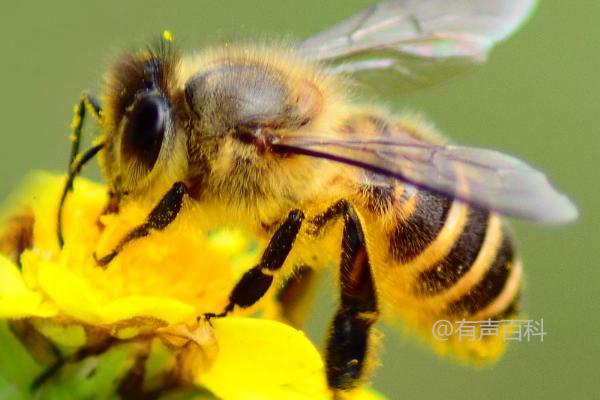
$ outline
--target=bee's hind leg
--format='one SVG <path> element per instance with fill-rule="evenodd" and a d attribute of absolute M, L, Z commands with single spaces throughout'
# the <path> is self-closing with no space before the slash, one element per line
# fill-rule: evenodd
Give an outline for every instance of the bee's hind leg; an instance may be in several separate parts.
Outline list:
<path fill-rule="evenodd" d="M 183 203 L 184 195 L 190 193 L 183 182 L 176 182 L 162 198 L 150 213 L 146 219 L 146 221 L 129 232 L 117 245 L 110 253 L 100 258 L 96 258 L 98 265 L 104 267 L 110 263 L 119 253 L 125 245 L 132 241 L 149 235 L 154 230 L 162 230 L 172 223 L 179 213 Z"/>
<path fill-rule="evenodd" d="M 271 286 L 274 274 L 282 267 L 292 247 L 304 219 L 304 213 L 300 210 L 293 210 L 288 215 L 286 219 L 281 225 L 271 238 L 267 247 L 263 253 L 259 264 L 247 271 L 236 284 L 229 296 L 229 302 L 222 313 L 218 314 L 205 314 L 204 317 L 209 319 L 212 318 L 225 316 L 237 306 L 244 308 L 250 307 L 263 297 Z"/>
<path fill-rule="evenodd" d="M 365 364 L 368 354 L 371 328 L 378 318 L 379 314 L 375 286 L 361 222 L 353 206 L 347 200 L 341 200 L 314 220 L 318 231 L 325 223 L 339 216 L 343 217 L 344 222 L 340 265 L 339 270 L 341 297 L 340 305 L 332 321 L 326 347 L 326 369 L 328 385 L 333 391 L 348 390 L 357 386 L 364 374 Z"/>

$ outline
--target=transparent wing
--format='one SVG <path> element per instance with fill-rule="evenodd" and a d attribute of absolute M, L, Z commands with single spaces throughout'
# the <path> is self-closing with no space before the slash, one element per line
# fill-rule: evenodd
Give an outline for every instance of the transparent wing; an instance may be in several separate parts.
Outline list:
<path fill-rule="evenodd" d="M 362 168 L 379 174 L 396 178 L 419 188 L 450 196 L 480 207 L 513 217 L 551 223 L 565 223 L 577 218 L 578 212 L 572 202 L 552 186 L 544 174 L 520 160 L 493 150 L 426 143 L 411 138 L 403 134 L 390 138 L 356 137 L 337 139 L 314 137 L 283 136 L 273 143 L 273 149 L 278 152 L 299 154 L 326 159 Z"/>
<path fill-rule="evenodd" d="M 393 0 L 380 2 L 301 43 L 296 50 L 301 54 L 311 59 L 330 62 L 332 71 L 349 73 L 370 84 L 375 84 L 383 78 L 395 77 L 396 81 L 407 86 L 425 86 L 447 78 L 469 66 L 483 62 L 494 45 L 506 38 L 518 28 L 532 12 L 538 0 Z"/>

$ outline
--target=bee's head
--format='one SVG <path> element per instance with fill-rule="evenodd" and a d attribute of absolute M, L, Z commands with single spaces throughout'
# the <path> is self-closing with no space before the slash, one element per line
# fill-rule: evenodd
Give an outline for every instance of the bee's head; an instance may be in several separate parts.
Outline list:
<path fill-rule="evenodd" d="M 107 89 L 104 95 L 105 113 L 103 117 L 105 147 L 101 156 L 101 165 L 115 192 L 145 193 L 150 189 L 163 192 L 176 181 L 185 181 L 193 194 L 209 196 L 233 202 L 285 196 L 297 200 L 299 191 L 306 192 L 297 182 L 304 181 L 304 186 L 313 181 L 317 162 L 302 156 L 277 153 L 270 148 L 271 141 L 283 135 L 298 135 L 330 131 L 337 112 L 329 97 L 328 80 L 318 71 L 292 59 L 288 53 L 272 53 L 265 50 L 212 53 L 181 62 L 167 44 L 163 43 L 157 49 L 123 56 L 109 72 Z"/>
<path fill-rule="evenodd" d="M 154 49 L 122 56 L 109 72 L 103 102 L 105 107 L 103 121 L 105 148 L 101 157 L 101 165 L 114 190 L 121 192 L 133 192 L 150 185 L 160 176 L 164 176 L 166 171 L 175 171 L 179 168 L 174 165 L 173 158 L 181 144 L 175 135 L 176 127 L 174 108 L 176 88 L 176 71 L 178 60 L 176 55 L 164 40 Z"/>

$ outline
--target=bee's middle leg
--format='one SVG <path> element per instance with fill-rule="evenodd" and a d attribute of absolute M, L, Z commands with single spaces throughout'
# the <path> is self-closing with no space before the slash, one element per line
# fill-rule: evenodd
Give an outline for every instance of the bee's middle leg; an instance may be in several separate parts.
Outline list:
<path fill-rule="evenodd" d="M 183 203 L 184 196 L 189 192 L 186 186 L 183 182 L 176 182 L 162 198 L 150 213 L 146 219 L 146 221 L 129 232 L 117 245 L 113 250 L 106 255 L 100 258 L 96 258 L 98 265 L 103 267 L 110 263 L 119 253 L 125 245 L 132 241 L 149 235 L 154 230 L 162 230 L 172 223 L 180 211 Z"/>
<path fill-rule="evenodd" d="M 263 253 L 259 264 L 250 269 L 242 276 L 233 289 L 229 296 L 229 302 L 222 313 L 218 314 L 205 314 L 204 316 L 208 318 L 221 317 L 225 316 L 237 306 L 242 308 L 246 308 L 251 306 L 261 299 L 271 286 L 274 274 L 282 267 L 287 257 L 291 250 L 297 235 L 301 228 L 304 217 L 304 213 L 300 210 L 292 210 L 284 221 L 271 238 L 267 247 Z"/>

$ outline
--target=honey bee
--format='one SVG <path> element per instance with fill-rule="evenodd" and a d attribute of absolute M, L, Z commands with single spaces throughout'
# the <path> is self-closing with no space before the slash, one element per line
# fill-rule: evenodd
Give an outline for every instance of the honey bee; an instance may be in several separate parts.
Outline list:
<path fill-rule="evenodd" d="M 281 295 L 284 311 L 300 300 L 304 279 L 327 265 L 338 264 L 340 303 L 332 321 L 325 351 L 327 382 L 335 393 L 354 388 L 365 375 L 365 364 L 372 340 L 372 327 L 381 314 L 413 315 L 418 326 L 427 327 L 439 319 L 494 319 L 509 315 L 517 308 L 522 277 L 521 265 L 502 215 L 556 224 L 576 219 L 575 205 L 552 187 L 544 175 L 518 159 L 494 151 L 453 145 L 421 117 L 392 113 L 352 94 L 361 86 L 385 82 L 388 90 L 405 85 L 421 86 L 440 78 L 439 71 L 460 69 L 483 61 L 491 48 L 515 31 L 533 10 L 535 0 L 486 1 L 482 0 L 398 0 L 381 2 L 295 46 L 232 44 L 212 47 L 190 57 L 176 51 L 168 34 L 155 47 L 122 56 L 108 72 L 100 102 L 86 92 L 76 109 L 69 173 L 58 212 L 58 240 L 64 243 L 61 225 L 63 204 L 83 166 L 97 155 L 110 189 L 106 213 L 117 213 L 126 202 L 145 201 L 154 205 L 145 222 L 127 234 L 109 254 L 97 254 L 98 265 L 106 268 L 126 245 L 164 228 L 185 212 L 201 231 L 230 226 L 243 230 L 264 247 L 259 264 L 250 267 L 231 291 L 227 307 L 205 317 L 220 318 L 239 308 L 247 308 L 292 276 Z M 79 151 L 85 114 L 90 113 L 99 121 L 102 132 L 89 151 Z"/>

